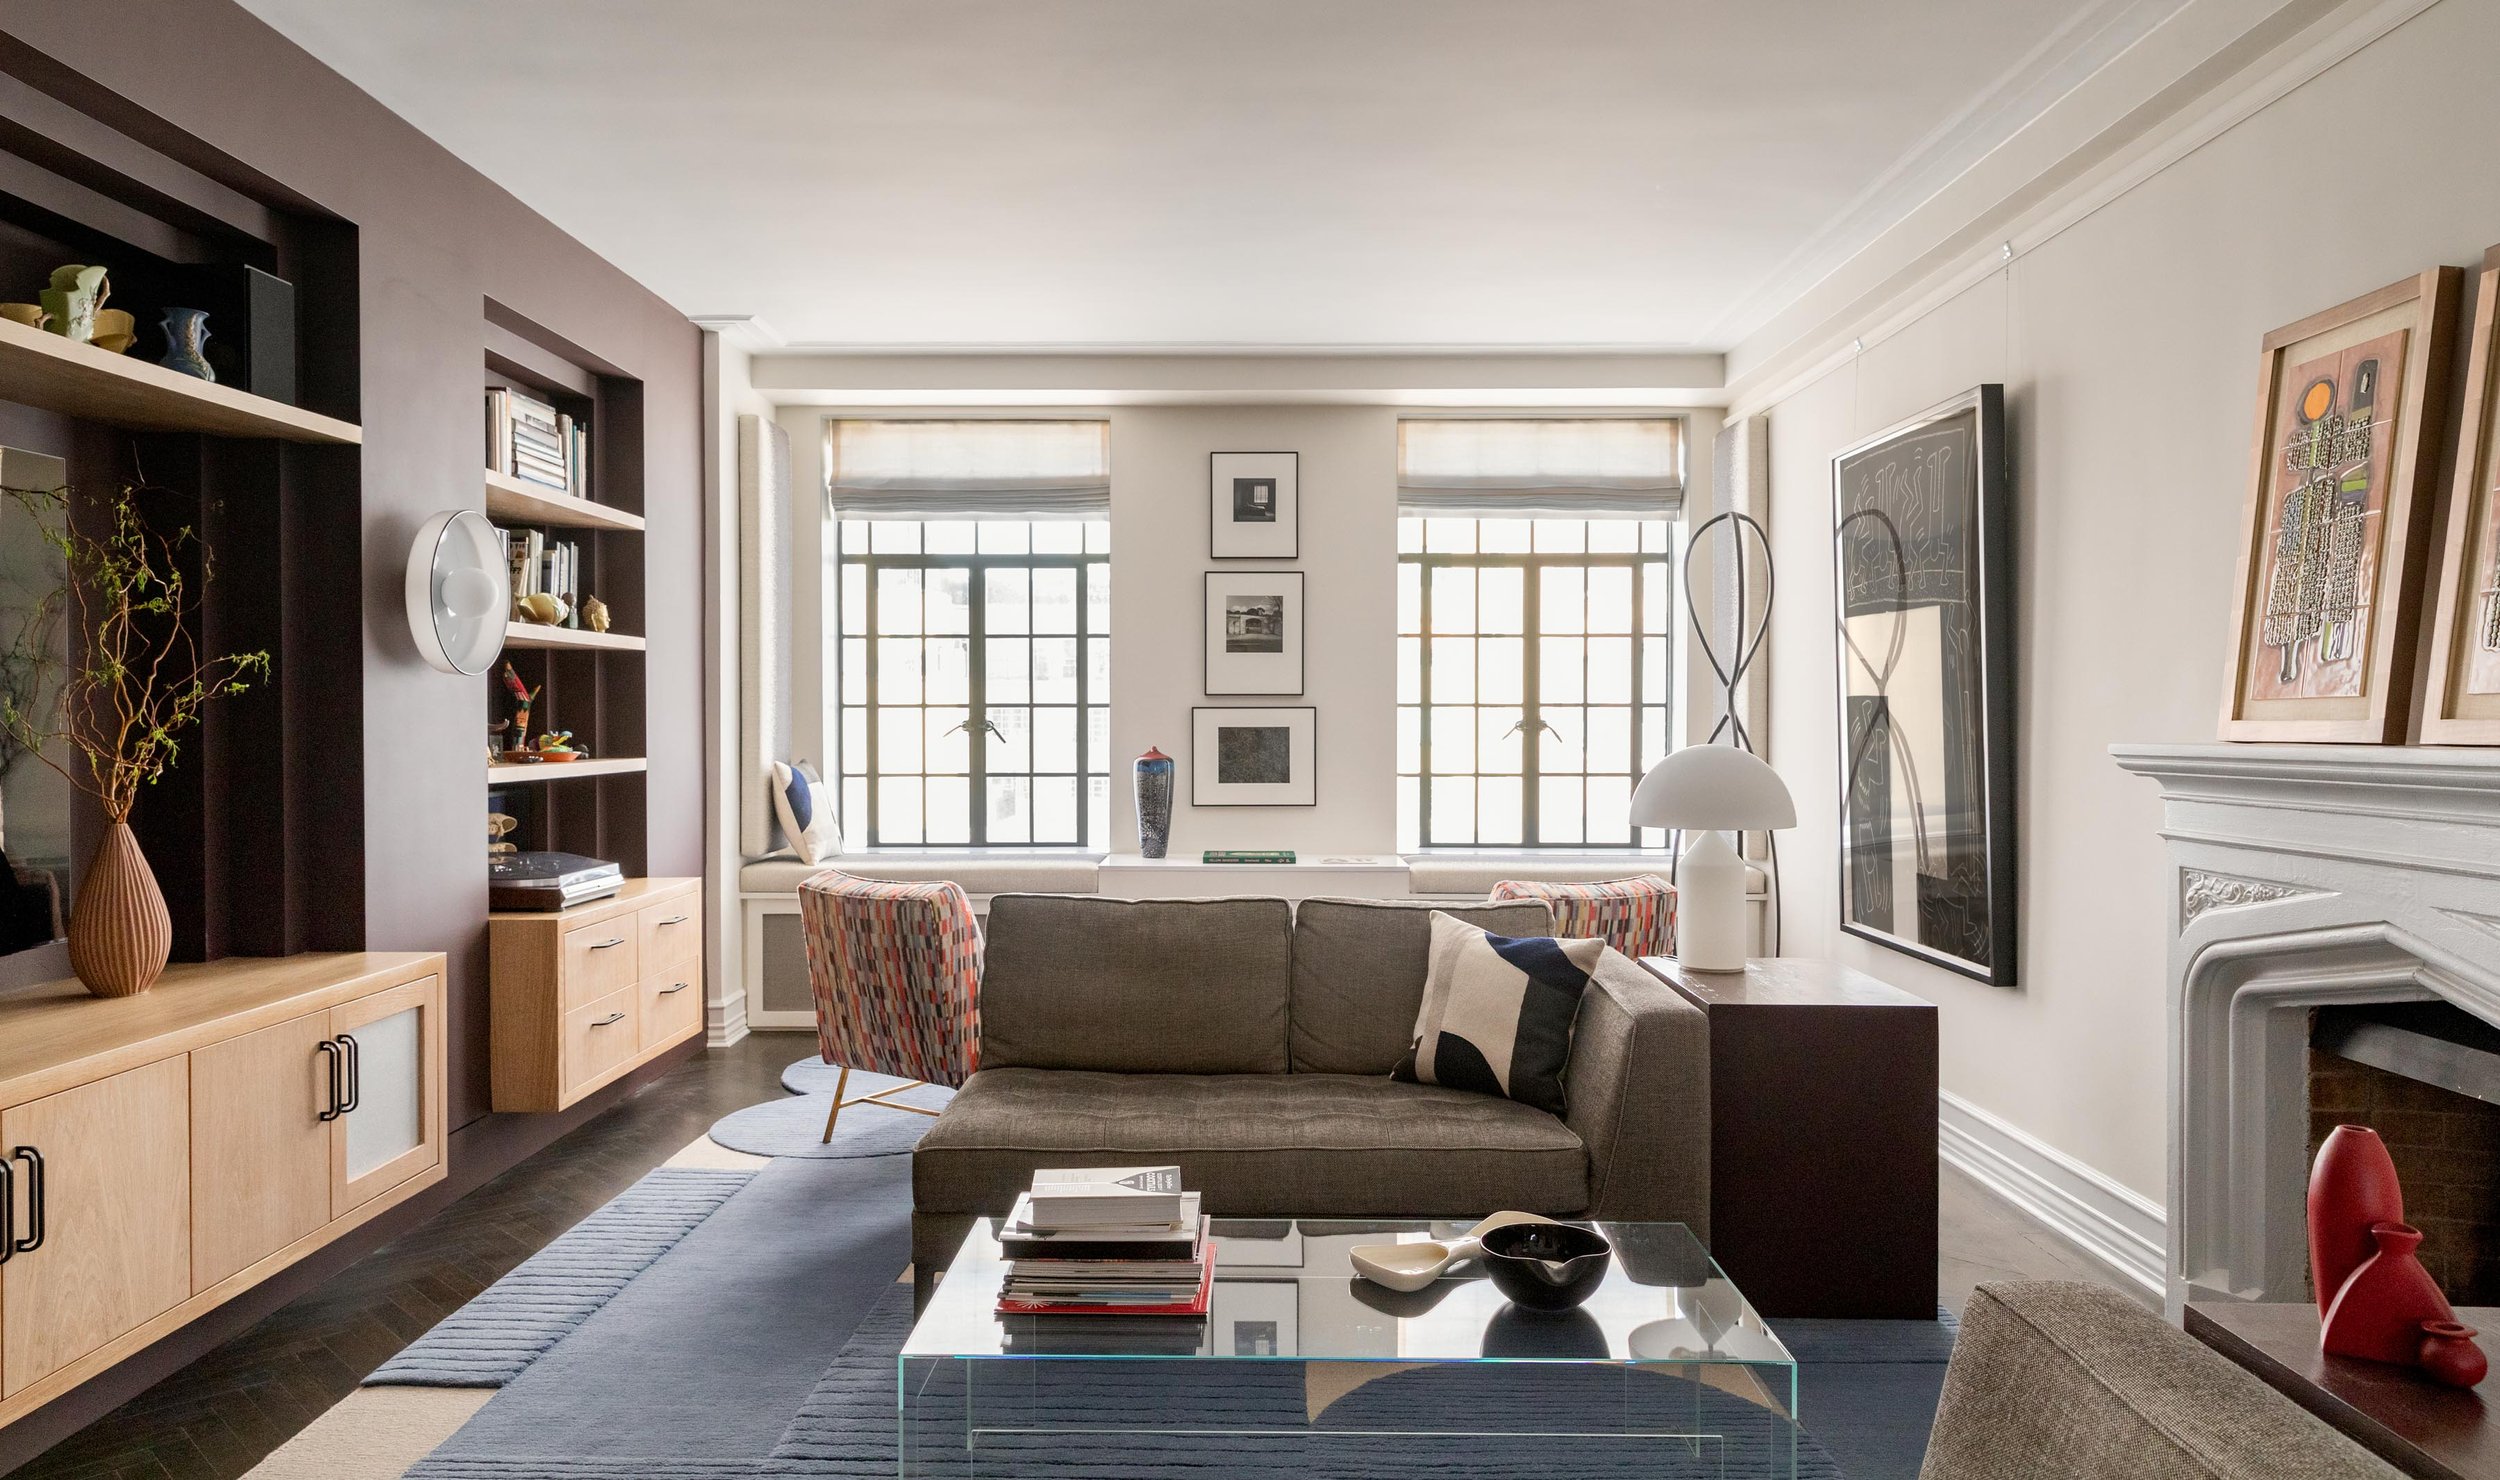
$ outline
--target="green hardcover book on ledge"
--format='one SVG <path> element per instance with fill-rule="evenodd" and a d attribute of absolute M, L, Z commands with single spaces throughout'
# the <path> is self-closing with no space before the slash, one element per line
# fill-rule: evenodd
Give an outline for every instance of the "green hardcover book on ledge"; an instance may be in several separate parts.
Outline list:
<path fill-rule="evenodd" d="M 1223 850 L 1212 849 L 1203 851 L 1202 862 L 1208 865 L 1290 865 L 1297 861 L 1295 852 L 1291 850 Z"/>

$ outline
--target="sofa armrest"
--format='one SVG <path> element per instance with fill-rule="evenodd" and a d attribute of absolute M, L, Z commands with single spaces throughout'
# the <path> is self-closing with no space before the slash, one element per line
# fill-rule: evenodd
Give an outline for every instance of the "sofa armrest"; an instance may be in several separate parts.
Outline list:
<path fill-rule="evenodd" d="M 2397 1480 L 2399 1472 L 2230 1361 L 2112 1288 L 2071 1282 L 2035 1281 L 1980 1285 L 1967 1303 L 1920 1476 L 1924 1480 L 2087 1480 L 2106 1475 L 2181 1480 Z"/>
<path fill-rule="evenodd" d="M 1609 1220 L 1683 1222 L 1706 1244 L 1710 1236 L 1710 1142 L 1708 1028 L 1705 1014 L 1621 953 L 1606 950 L 1580 1006 L 1566 1078 L 1567 1123 L 1581 1139 L 1590 1157 L 1590 1217 Z"/>

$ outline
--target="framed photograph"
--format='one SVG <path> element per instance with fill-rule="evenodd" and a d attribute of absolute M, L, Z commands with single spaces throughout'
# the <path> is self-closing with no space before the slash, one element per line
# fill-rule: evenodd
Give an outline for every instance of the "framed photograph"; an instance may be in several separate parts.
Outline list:
<path fill-rule="evenodd" d="M 2433 608 L 2433 635 L 2419 738 L 2430 744 L 2500 745 L 2500 457 L 2495 457 L 2495 434 L 2500 432 L 2500 319 L 2494 299 L 2500 291 L 2500 245 L 2485 253 L 2471 334 L 2458 458 L 2448 495 L 2447 532 L 2441 554 Z"/>
<path fill-rule="evenodd" d="M 1298 1319 L 1299 1281 L 1289 1280 L 1219 1280 L 1212 1286 L 1206 1354 L 1217 1357 L 1265 1358 L 1298 1355 Z"/>
<path fill-rule="evenodd" d="M 2237 574 L 2221 733 L 2222 740 L 2401 743 L 2407 725 L 2432 512 L 2458 270 L 2442 266 L 2277 330 L 2263 339 L 2250 481 Z"/>
<path fill-rule="evenodd" d="M 1850 933 L 1998 986 L 2016 983 L 2016 891 L 2012 568 L 2002 386 L 1987 383 L 1838 453 L 1833 459 L 1841 780 L 1841 925 Z"/>
<path fill-rule="evenodd" d="M 1316 708 L 1308 707 L 1217 708 L 1192 708 L 1193 733 L 1191 805 L 1198 806 L 1316 806 Z"/>
<path fill-rule="evenodd" d="M 1210 557 L 1216 559 L 1299 559 L 1298 452 L 1217 452 L 1210 454 Z"/>
<path fill-rule="evenodd" d="M 1287 571 L 1217 571 L 1205 575 L 1204 686 L 1208 695 L 1301 695 L 1304 691 L 1305 630 L 1303 573 Z"/>

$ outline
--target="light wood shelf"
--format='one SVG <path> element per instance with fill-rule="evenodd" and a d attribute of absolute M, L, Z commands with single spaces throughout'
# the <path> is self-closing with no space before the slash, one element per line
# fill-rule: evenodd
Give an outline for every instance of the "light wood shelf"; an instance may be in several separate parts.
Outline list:
<path fill-rule="evenodd" d="M 486 767 L 489 785 L 585 778 L 646 772 L 647 760 L 641 757 L 597 758 L 568 762 L 490 762 Z"/>
<path fill-rule="evenodd" d="M 507 628 L 505 647 L 534 650 L 579 650 L 641 652 L 646 648 L 645 638 L 637 636 L 523 622 L 509 622 Z"/>
<path fill-rule="evenodd" d="M 361 427 L 226 386 L 192 377 L 126 354 L 116 354 L 8 320 L 0 320 L 0 399 L 132 428 L 343 445 L 361 444 Z"/>
<path fill-rule="evenodd" d="M 642 533 L 646 524 L 642 517 L 580 498 L 571 497 L 489 469 L 483 473 L 488 517 L 499 521 L 612 532 Z"/>

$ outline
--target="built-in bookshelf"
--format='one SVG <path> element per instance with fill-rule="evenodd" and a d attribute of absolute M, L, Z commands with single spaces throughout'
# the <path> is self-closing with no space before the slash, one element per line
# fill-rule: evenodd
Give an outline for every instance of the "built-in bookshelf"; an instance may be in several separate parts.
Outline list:
<path fill-rule="evenodd" d="M 486 335 L 482 473 L 487 517 L 508 534 L 515 552 L 516 606 L 489 695 L 488 724 L 509 716 L 514 708 L 501 675 L 505 663 L 538 695 L 531 712 L 531 733 L 569 732 L 587 760 L 549 761 L 491 756 L 486 769 L 490 799 L 522 823 L 511 840 L 522 848 L 570 851 L 618 861 L 630 876 L 642 873 L 646 859 L 643 572 L 644 532 L 639 382 L 612 375 L 572 346 L 490 309 Z M 523 620 L 516 598 L 534 588 L 564 600 L 568 619 L 560 625 Z M 593 596 L 607 608 L 609 632 L 586 626 L 580 608 Z M 559 556 L 530 565 L 531 544 Z"/>
<path fill-rule="evenodd" d="M 329 417 L 5 319 L 0 319 L 0 399 L 125 428 L 344 445 L 361 444 L 362 430 L 353 423 Z"/>

